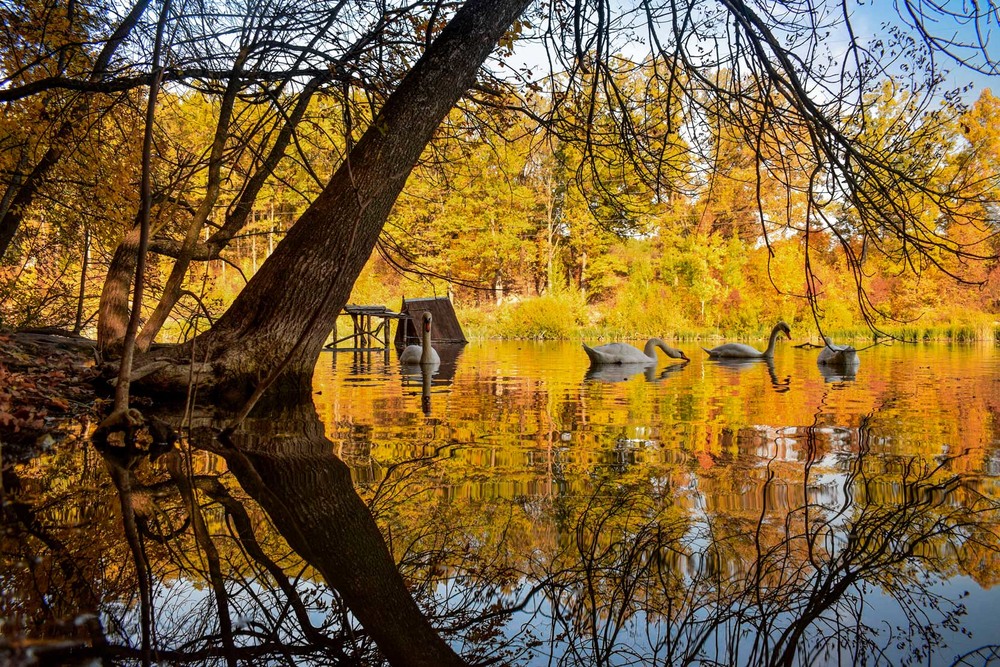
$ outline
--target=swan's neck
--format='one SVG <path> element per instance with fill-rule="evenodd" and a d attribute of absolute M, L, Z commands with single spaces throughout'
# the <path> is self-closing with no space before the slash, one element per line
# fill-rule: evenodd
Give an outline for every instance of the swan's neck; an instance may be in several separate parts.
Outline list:
<path fill-rule="evenodd" d="M 431 328 L 429 323 L 425 323 L 422 335 L 422 345 L 420 363 L 431 363 L 431 353 L 432 349 L 431 344 Z"/>
<path fill-rule="evenodd" d="M 772 356 L 774 351 L 776 340 L 778 336 L 781 331 L 780 327 L 776 326 L 772 329 L 769 340 L 768 346 L 763 354 L 764 356 L 768 357 Z"/>
<path fill-rule="evenodd" d="M 666 354 L 668 349 L 664 341 L 658 338 L 650 338 L 645 345 L 643 352 L 646 356 L 656 360 L 656 349 L 660 347 Z"/>
<path fill-rule="evenodd" d="M 686 358 L 683 355 L 666 344 L 662 339 L 656 338 L 650 338 L 645 345 L 644 352 L 645 356 L 656 359 L 656 348 L 661 349 L 669 358 L 680 359 Z"/>

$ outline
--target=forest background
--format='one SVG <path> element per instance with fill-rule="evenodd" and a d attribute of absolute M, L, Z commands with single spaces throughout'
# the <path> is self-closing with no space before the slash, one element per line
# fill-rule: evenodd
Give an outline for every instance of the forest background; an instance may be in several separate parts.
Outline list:
<path fill-rule="evenodd" d="M 790 322 L 802 337 L 822 331 L 838 336 L 871 336 L 857 289 L 861 279 L 876 329 L 905 338 L 993 339 L 1000 336 L 1000 264 L 997 240 L 979 252 L 993 258 L 959 267 L 943 253 L 939 271 L 916 265 L 887 239 L 851 238 L 853 209 L 843 202 L 830 202 L 827 227 L 806 225 L 804 184 L 810 175 L 786 169 L 780 178 L 759 168 L 759 156 L 797 151 L 796 137 L 764 137 L 762 145 L 751 147 L 720 117 L 701 119 L 699 136 L 678 133 L 658 158 L 658 181 L 670 185 L 650 193 L 633 159 L 623 159 L 619 147 L 591 142 L 592 153 L 583 160 L 580 136 L 563 142 L 556 133 L 540 131 L 527 114 L 494 115 L 490 126 L 458 108 L 411 175 L 370 260 L 354 287 L 350 303 L 398 306 L 403 297 L 450 296 L 468 336 L 520 338 L 756 336 L 780 319 Z M 112 259 L 139 207 L 141 103 L 120 105 L 81 135 L 70 156 L 58 164 L 4 256 L 0 274 L 0 325 L 9 328 L 57 326 L 92 335 L 96 327 L 99 296 Z M 224 310 L 327 181 L 343 150 L 343 118 L 318 95 L 310 102 L 290 152 L 262 187 L 245 228 L 217 259 L 201 263 L 186 276 L 180 299 L 157 340 L 176 343 L 207 327 Z M 866 106 L 871 117 L 856 120 L 872 143 L 897 156 L 898 168 L 914 176 L 934 161 L 934 178 L 973 183 L 1000 161 L 1000 103 L 987 89 L 967 108 L 954 96 L 923 112 L 906 106 L 926 103 L 890 79 Z M 180 94 L 162 91 L 154 141 L 164 170 L 159 188 L 165 200 L 180 208 L 206 188 L 207 170 L 198 166 L 215 130 L 218 101 L 191 91 Z M 241 194 L 236 186 L 251 170 L 254 152 L 246 147 L 224 164 L 219 194 L 204 232 L 220 229 Z M 8 143 L 25 145 L 50 131 L 38 109 L 25 108 L 0 118 Z M 649 79 L 642 66 L 619 59 L 620 86 L 640 92 Z M 155 293 L 163 287 L 173 261 L 153 254 L 146 276 Z M 657 118 L 657 105 L 635 109 L 635 127 L 685 123 L 683 119 Z M 246 127 L 265 121 L 253 104 L 238 105 L 233 116 Z M 590 130 L 599 138 L 603 116 L 612 113 L 600 98 Z M 856 275 L 839 246 L 853 244 L 863 276 Z M 807 265 L 818 286 L 815 314 L 807 297 Z M 17 172 L 17 151 L 0 151 L 6 173 Z M 898 128 L 899 119 L 916 117 L 923 126 Z M 158 234 L 171 235 L 168 212 Z M 540 115 L 547 98 L 532 97 Z M 905 135 L 906 150 L 893 144 Z M 948 268 L 968 282 L 955 282 Z M 45 101 L 30 97 L 25 107 Z M 928 201 L 927 217 L 937 215 Z"/>

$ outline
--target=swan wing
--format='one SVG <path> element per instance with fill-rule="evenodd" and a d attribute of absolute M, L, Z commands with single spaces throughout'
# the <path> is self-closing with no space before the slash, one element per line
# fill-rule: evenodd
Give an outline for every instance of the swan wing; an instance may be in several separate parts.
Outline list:
<path fill-rule="evenodd" d="M 656 360 L 648 357 L 639 349 L 629 344 L 621 343 L 611 343 L 593 348 L 583 345 L 592 364 L 650 363 Z"/>
<path fill-rule="evenodd" d="M 711 349 L 702 348 L 708 353 L 710 357 L 737 358 L 760 358 L 764 356 L 762 352 L 748 345 L 740 343 L 727 343 Z"/>
<path fill-rule="evenodd" d="M 422 347 L 419 345 L 408 345 L 399 356 L 399 363 L 408 365 L 419 364 L 422 351 Z"/>

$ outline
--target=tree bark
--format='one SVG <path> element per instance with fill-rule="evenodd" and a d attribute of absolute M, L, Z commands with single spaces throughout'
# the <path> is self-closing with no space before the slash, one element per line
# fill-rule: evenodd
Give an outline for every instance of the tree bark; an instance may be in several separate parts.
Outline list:
<path fill-rule="evenodd" d="M 105 358 L 117 355 L 124 337 L 129 317 L 129 307 L 128 302 L 131 282 L 134 275 L 141 230 L 139 226 L 135 226 L 118 246 L 113 256 L 103 285 L 98 308 L 98 324 L 97 343 L 100 354 Z"/>
<path fill-rule="evenodd" d="M 215 326 L 175 352 L 179 359 L 190 358 L 192 345 L 197 347 L 196 357 L 212 360 L 217 377 L 226 384 L 252 382 L 287 359 L 287 373 L 309 377 L 330 328 L 349 297 L 353 284 L 374 248 L 387 217 L 410 172 L 441 121 L 473 83 L 478 69 L 511 24 L 525 9 L 530 0 L 472 0 L 464 4 L 419 61 L 413 67 L 313 204 L 308 208 Z"/>

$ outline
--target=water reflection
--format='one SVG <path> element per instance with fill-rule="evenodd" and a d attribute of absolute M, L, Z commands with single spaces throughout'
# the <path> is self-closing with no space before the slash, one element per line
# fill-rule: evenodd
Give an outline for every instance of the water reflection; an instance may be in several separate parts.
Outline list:
<path fill-rule="evenodd" d="M 421 394 L 421 410 L 425 416 L 431 415 L 431 391 L 433 378 L 439 373 L 440 367 L 440 363 L 433 364 L 401 366 L 400 371 L 403 381 L 404 386 L 408 386 L 413 383 L 419 383 Z"/>
<path fill-rule="evenodd" d="M 350 640 L 342 625 L 342 607 L 326 593 L 285 570 L 278 551 L 260 546 L 266 537 L 249 527 L 259 522 L 259 512 L 248 510 L 217 474 L 192 473 L 191 462 L 176 449 L 156 457 L 143 453 L 77 451 L 69 465 L 84 462 L 83 470 L 46 467 L 43 479 L 22 481 L 20 499 L 5 504 L 4 569 L 4 640 L 0 654 L 9 664 L 90 664 L 96 659 L 109 664 L 149 664 L 154 661 L 208 663 L 265 660 L 312 650 L 311 638 L 322 638 L 332 660 Z M 330 603 L 315 604 L 323 597 Z"/>
<path fill-rule="evenodd" d="M 575 509 L 574 535 L 557 558 L 540 566 L 543 599 L 532 602 L 525 625 L 556 626 L 557 654 L 574 656 L 573 664 L 825 664 L 897 663 L 900 654 L 919 659 L 939 630 L 957 623 L 963 614 L 962 603 L 940 598 L 928 582 L 907 567 L 917 553 L 943 567 L 954 561 L 940 543 L 963 534 L 969 512 L 932 511 L 917 500 L 925 495 L 951 492 L 947 482 L 932 482 L 935 470 L 923 470 L 903 482 L 904 502 L 875 511 L 865 502 L 855 512 L 813 501 L 780 518 L 766 504 L 758 514 L 685 516 L 671 512 L 671 503 L 652 488 L 606 486 Z M 898 603 L 898 614 L 912 621 L 906 631 L 884 627 L 884 617 L 865 614 L 866 601 L 877 591 Z M 760 488 L 766 498 L 776 482 L 773 476 Z M 889 538 L 884 529 L 885 520 L 898 532 Z"/>
<path fill-rule="evenodd" d="M 440 360 L 438 364 L 432 365 L 434 378 L 441 384 L 449 384 L 453 381 L 458 368 L 460 359 L 465 348 L 465 344 L 457 344 L 435 343 L 433 346 L 438 353 Z M 406 366 L 401 364 L 400 371 L 404 374 L 414 374 L 417 370 L 414 365 Z"/>
<path fill-rule="evenodd" d="M 785 392 L 789 390 L 791 383 L 791 376 L 786 376 L 781 380 L 777 375 L 773 358 L 733 358 L 719 357 L 707 360 L 706 363 L 734 371 L 743 372 L 763 366 L 766 368 L 772 388 L 778 392 Z"/>
<path fill-rule="evenodd" d="M 332 453 L 332 443 L 323 436 L 323 428 L 310 401 L 272 405 L 246 422 L 244 427 L 224 439 L 217 451 L 244 491 L 266 512 L 277 530 L 295 552 L 320 572 L 324 580 L 339 594 L 391 664 L 432 665 L 464 664 L 437 633 L 411 596 L 366 505 L 355 492 L 348 467 Z M 206 447 L 214 446 L 213 433 L 200 430 L 196 442 Z"/>
<path fill-rule="evenodd" d="M 591 365 L 585 375 L 585 380 L 599 382 L 621 382 L 626 381 L 641 373 L 647 382 L 657 382 L 677 374 L 685 368 L 689 362 L 682 363 L 666 366 L 662 370 L 658 370 L 655 365 L 630 363 L 626 364 L 607 364 Z"/>
<path fill-rule="evenodd" d="M 410 407 L 393 366 L 374 368 L 350 392 L 383 392 L 365 405 L 344 389 L 318 395 L 320 415 L 337 399 L 342 410 L 382 409 L 385 420 L 367 424 L 361 411 L 321 421 L 311 400 L 265 404 L 226 442 L 215 438 L 218 416 L 200 411 L 180 442 L 129 453 L 85 444 L 3 467 L 2 605 L 3 627 L 0 661 L 207 664 L 411 664 L 482 663 L 528 665 L 731 664 L 735 665 L 951 663 L 982 664 L 998 655 L 989 614 L 971 614 L 972 604 L 990 609 L 1000 574 L 995 432 L 966 432 L 945 452 L 936 421 L 905 426 L 907 394 L 883 375 L 872 405 L 860 410 L 859 386 L 834 389 L 816 380 L 812 356 L 776 360 L 780 375 L 797 378 L 787 394 L 763 391 L 759 375 L 696 362 L 664 383 L 580 383 L 582 367 L 567 367 L 563 385 L 511 368 L 493 374 L 481 357 L 459 367 L 476 378 L 473 391 L 459 375 L 435 400 L 435 420 L 408 421 Z M 946 388 L 967 411 L 991 404 L 996 378 L 986 373 L 983 384 Z M 760 409 L 744 419 L 747 395 L 760 401 Z M 731 403 L 699 401 L 707 377 L 713 398 Z M 919 373 L 907 368 L 906 386 L 922 386 Z M 163 415 L 177 427 L 189 425 L 178 416 Z"/>
<path fill-rule="evenodd" d="M 819 371 L 825 382 L 831 383 L 844 382 L 851 382 L 857 380 L 857 371 L 860 365 L 859 363 L 836 366 L 821 364 L 817 365 Z"/>

